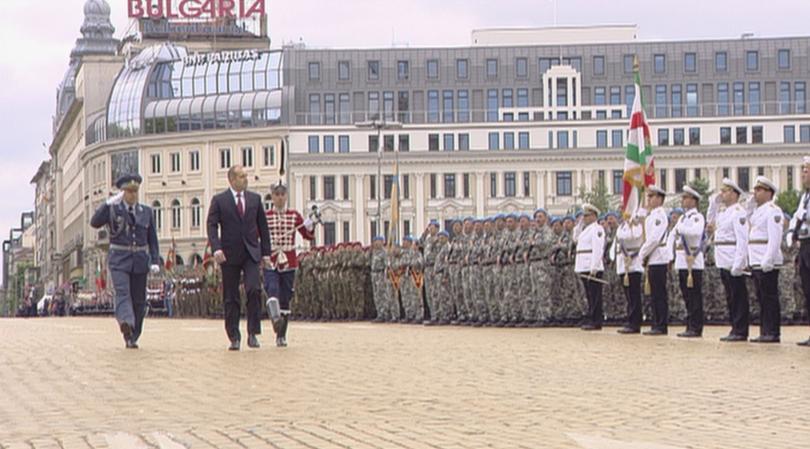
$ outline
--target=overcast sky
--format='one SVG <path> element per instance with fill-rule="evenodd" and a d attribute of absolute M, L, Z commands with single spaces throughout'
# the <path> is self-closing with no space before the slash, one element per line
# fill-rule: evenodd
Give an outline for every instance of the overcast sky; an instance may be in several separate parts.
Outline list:
<path fill-rule="evenodd" d="M 69 55 L 82 25 L 84 0 L 0 0 L 6 18 L 0 29 L 0 105 L 3 117 L 0 134 L 0 240 L 6 240 L 11 227 L 18 226 L 20 212 L 33 209 L 33 188 L 29 183 L 41 161 L 49 158 L 43 146 L 51 143 L 56 89 L 66 69 Z M 402 0 L 398 1 L 360 0 L 327 1 L 305 0 L 266 0 L 273 47 L 286 42 L 303 40 L 307 45 L 321 47 L 384 47 L 393 45 L 428 46 L 459 46 L 469 44 L 471 29 L 491 27 L 550 26 L 554 24 L 554 2 L 550 0 Z M 557 5 L 557 23 L 561 25 L 638 24 L 640 40 L 715 38 L 736 38 L 747 31 L 762 37 L 809 35 L 810 0 L 771 0 L 767 2 L 748 0 L 560 0 Z M 117 38 L 128 26 L 125 0 L 109 0 Z"/>

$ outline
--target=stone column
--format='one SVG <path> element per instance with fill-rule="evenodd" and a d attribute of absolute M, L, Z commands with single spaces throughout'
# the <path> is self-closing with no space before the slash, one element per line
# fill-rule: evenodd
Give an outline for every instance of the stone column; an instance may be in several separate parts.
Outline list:
<path fill-rule="evenodd" d="M 485 213 L 485 208 L 487 201 L 487 197 L 485 193 L 485 181 L 486 173 L 482 171 L 479 171 L 474 174 L 475 178 L 475 198 L 474 202 L 475 206 L 476 216 L 482 217 Z"/>
<path fill-rule="evenodd" d="M 546 191 L 547 193 L 545 182 L 546 170 L 541 170 L 536 172 L 536 199 L 535 201 L 536 207 L 546 207 Z"/>
<path fill-rule="evenodd" d="M 424 173 L 417 173 L 415 176 L 416 180 L 415 199 L 414 203 L 416 211 L 416 221 L 414 229 L 424 229 L 426 226 L 426 207 L 425 198 L 424 177 Z"/>
<path fill-rule="evenodd" d="M 355 213 L 355 232 L 354 239 L 361 242 L 366 242 L 365 232 L 367 228 L 366 211 L 366 203 L 364 189 L 364 175 L 355 175 L 355 193 L 353 202 L 353 206 Z M 369 237 L 368 242 L 370 243 L 371 239 Z"/>

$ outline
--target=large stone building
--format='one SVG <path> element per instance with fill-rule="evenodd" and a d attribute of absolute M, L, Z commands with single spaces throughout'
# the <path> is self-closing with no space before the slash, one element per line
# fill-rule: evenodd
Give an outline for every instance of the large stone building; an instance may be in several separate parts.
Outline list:
<path fill-rule="evenodd" d="M 39 270 L 35 262 L 34 256 L 36 243 L 36 227 L 34 221 L 34 212 L 25 212 L 21 214 L 19 227 L 12 228 L 9 232 L 9 238 L 2 243 L 3 256 L 2 279 L 2 288 L 3 292 L 0 303 L 0 316 L 6 316 L 14 313 L 19 305 L 23 303 L 31 294 L 32 290 L 39 284 Z"/>
<path fill-rule="evenodd" d="M 136 170 L 145 177 L 140 200 L 154 208 L 163 255 L 175 244 L 178 264 L 200 262 L 206 246 L 205 218 L 210 197 L 227 187 L 226 170 L 235 163 L 247 166 L 252 189 L 266 195 L 284 167 L 293 206 L 304 210 L 317 203 L 323 211 L 324 226 L 318 228 L 318 244 L 354 239 L 365 242 L 388 227 L 395 159 L 400 173 L 400 229 L 405 233 L 419 233 L 429 220 L 545 207 L 558 214 L 576 205 L 578 190 L 604 182 L 611 194 L 619 194 L 629 105 L 633 101 L 632 61 L 638 57 L 660 184 L 672 193 L 694 178 L 704 178 L 714 187 L 726 175 L 747 189 L 757 174 L 768 175 L 783 188 L 799 186 L 799 163 L 810 142 L 806 92 L 810 63 L 807 37 L 669 42 L 638 42 L 634 26 L 511 30 L 476 30 L 470 47 L 325 50 L 293 45 L 272 51 L 263 31 L 216 40 L 167 35 L 169 42 L 144 34 L 115 41 L 105 0 L 87 0 L 86 19 L 59 96 L 52 155 L 54 226 L 54 285 L 70 281 L 87 287 L 106 256 L 106 232 L 89 228 L 89 215 L 111 193 L 113 180 L 123 171 Z M 369 121 L 389 124 L 379 131 L 367 127 Z"/>

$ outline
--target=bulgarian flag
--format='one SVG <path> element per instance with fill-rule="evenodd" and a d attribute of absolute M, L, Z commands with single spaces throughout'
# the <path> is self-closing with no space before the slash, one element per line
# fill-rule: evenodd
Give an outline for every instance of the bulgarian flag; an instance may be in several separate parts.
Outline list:
<path fill-rule="evenodd" d="M 648 186 L 655 184 L 655 175 L 653 151 L 649 126 L 645 115 L 639 71 L 639 65 L 637 55 L 634 60 L 634 77 L 635 91 L 625 157 L 623 181 L 623 195 L 622 210 L 625 217 L 631 217 L 639 207 L 641 192 Z"/>
<path fill-rule="evenodd" d="M 165 267 L 167 271 L 171 272 L 175 264 L 176 258 L 176 245 L 174 237 L 172 237 L 172 243 L 165 262 Z"/>

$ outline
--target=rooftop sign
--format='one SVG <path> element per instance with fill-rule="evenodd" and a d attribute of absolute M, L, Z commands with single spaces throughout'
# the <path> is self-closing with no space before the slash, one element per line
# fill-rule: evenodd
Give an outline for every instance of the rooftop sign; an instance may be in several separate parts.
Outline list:
<path fill-rule="evenodd" d="M 157 19 L 187 19 L 228 17 L 245 18 L 265 15 L 265 0 L 127 0 L 128 17 L 138 19 L 142 18 Z"/>

